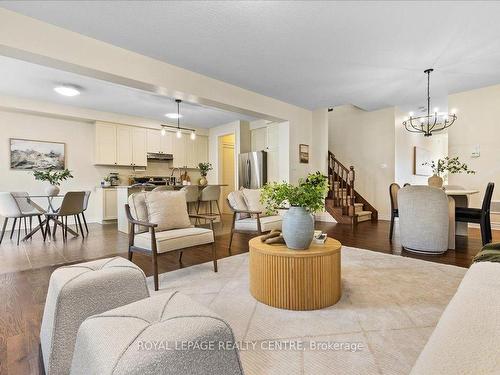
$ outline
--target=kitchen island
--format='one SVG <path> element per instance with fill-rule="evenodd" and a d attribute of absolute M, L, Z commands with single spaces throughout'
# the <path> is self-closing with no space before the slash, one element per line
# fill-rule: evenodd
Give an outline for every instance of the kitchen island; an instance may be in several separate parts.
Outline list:
<path fill-rule="evenodd" d="M 127 218 L 125 212 L 125 206 L 128 202 L 128 197 L 132 194 L 138 192 L 145 191 L 149 191 L 153 190 L 156 186 L 146 185 L 134 185 L 116 186 L 117 192 L 117 210 L 118 230 L 124 233 L 128 234 L 129 230 L 129 226 Z M 228 186 L 223 184 L 210 184 L 206 185 L 197 185 L 200 191 L 207 186 Z M 173 186 L 174 190 L 179 190 L 185 186 L 178 184 Z M 215 220 L 218 221 L 219 219 Z"/>

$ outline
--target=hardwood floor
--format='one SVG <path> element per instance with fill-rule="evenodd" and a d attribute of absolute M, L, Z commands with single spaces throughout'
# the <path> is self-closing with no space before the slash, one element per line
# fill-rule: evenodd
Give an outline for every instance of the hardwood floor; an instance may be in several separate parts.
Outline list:
<path fill-rule="evenodd" d="M 40 374 L 39 333 L 42 313 L 50 276 L 53 270 L 62 265 L 117 255 L 126 256 L 127 236 L 117 231 L 116 226 L 91 224 L 89 238 L 70 238 L 65 245 L 60 237 L 54 241 L 45 243 L 38 237 L 17 247 L 14 239 L 10 241 L 7 233 L 0 248 L 0 374 Z M 413 255 L 401 250 L 396 228 L 393 242 L 388 241 L 389 222 L 379 221 L 378 223 L 364 222 L 354 229 L 346 225 L 326 223 L 318 223 L 317 227 L 328 232 L 329 236 L 336 238 L 344 245 L 417 258 L 465 267 L 469 266 L 472 258 L 482 246 L 478 230 L 472 229 L 468 238 L 457 238 L 457 249 L 440 256 L 421 256 Z M 216 239 L 219 258 L 229 256 L 227 249 L 229 239 L 230 217 L 224 214 L 223 222 L 216 225 Z M 210 261 L 211 257 L 210 249 L 186 251 L 183 257 L 183 267 Z M 179 269 L 179 264 L 175 253 L 158 258 L 159 273 Z M 248 241 L 251 236 L 242 234 L 234 234 L 232 253 L 237 254 L 248 251 Z M 142 268 L 147 275 L 151 275 L 151 258 L 140 254 L 134 254 L 134 262 Z M 500 233 L 494 232 L 494 241 L 500 241 Z"/>

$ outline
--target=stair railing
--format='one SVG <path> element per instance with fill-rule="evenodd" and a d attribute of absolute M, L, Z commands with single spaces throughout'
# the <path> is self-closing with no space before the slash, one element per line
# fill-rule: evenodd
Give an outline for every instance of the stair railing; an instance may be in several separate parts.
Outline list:
<path fill-rule="evenodd" d="M 355 174 L 354 166 L 346 167 L 336 159 L 335 155 L 329 151 L 328 154 L 328 171 L 329 185 L 330 185 L 328 197 L 333 200 L 334 207 L 340 207 L 343 215 L 354 216 L 355 214 L 355 192 L 354 190 Z"/>

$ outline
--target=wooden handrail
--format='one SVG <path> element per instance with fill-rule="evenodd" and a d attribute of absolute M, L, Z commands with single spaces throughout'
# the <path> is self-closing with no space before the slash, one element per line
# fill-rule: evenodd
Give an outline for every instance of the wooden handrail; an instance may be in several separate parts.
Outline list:
<path fill-rule="evenodd" d="M 351 216 L 355 216 L 355 192 L 354 188 L 355 178 L 355 171 L 353 165 L 348 168 L 338 161 L 333 153 L 329 151 L 328 154 L 328 175 L 330 188 L 328 196 L 332 199 L 334 206 L 342 208 L 342 213 Z"/>

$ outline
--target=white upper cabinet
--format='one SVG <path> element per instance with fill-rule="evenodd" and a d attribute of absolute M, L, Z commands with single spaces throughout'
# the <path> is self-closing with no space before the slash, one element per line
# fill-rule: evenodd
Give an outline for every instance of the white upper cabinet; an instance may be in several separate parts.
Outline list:
<path fill-rule="evenodd" d="M 117 159 L 116 161 L 118 165 L 128 165 L 133 166 L 132 143 L 132 133 L 129 127 L 125 126 L 117 126 Z"/>
<path fill-rule="evenodd" d="M 173 155 L 173 167 L 177 167 L 181 168 L 186 166 L 187 165 L 186 154 L 186 134 L 183 134 L 181 138 L 177 138 L 174 134 L 173 141 L 172 153 Z"/>
<path fill-rule="evenodd" d="M 263 128 L 258 128 L 251 131 L 251 147 L 252 151 L 259 151 L 266 150 L 267 146 L 267 128 L 265 127 L 261 127 Z"/>
<path fill-rule="evenodd" d="M 267 151 L 267 182 L 279 181 L 279 153 L 280 129 L 278 124 L 270 124 L 265 127 L 258 128 L 251 130 L 251 145 L 252 151 Z"/>
<path fill-rule="evenodd" d="M 95 156 L 94 160 L 95 164 L 113 165 L 116 164 L 117 148 L 117 141 L 116 126 L 113 124 L 96 122 L 95 135 Z"/>
<path fill-rule="evenodd" d="M 197 136 L 196 140 L 196 144 L 195 146 L 196 148 L 195 153 L 196 157 L 195 162 L 195 168 L 198 168 L 198 164 L 202 162 L 208 162 L 208 137 L 206 136 Z"/>
<path fill-rule="evenodd" d="M 176 135 L 168 130 L 164 136 L 161 135 L 161 130 L 149 129 L 147 131 L 147 153 L 157 153 L 172 154 L 173 142 L 173 138 Z"/>
<path fill-rule="evenodd" d="M 96 122 L 95 157 L 95 164 L 106 165 L 135 166 L 147 166 L 147 130 L 143 128 L 129 126 L 118 124 Z"/>
<path fill-rule="evenodd" d="M 147 130 L 143 128 L 131 128 L 132 140 L 132 162 L 133 166 L 147 166 Z"/>
<path fill-rule="evenodd" d="M 159 153 L 161 150 L 161 135 L 160 131 L 153 129 L 147 129 L 147 152 L 150 153 Z"/>
<path fill-rule="evenodd" d="M 172 154 L 173 152 L 173 139 L 174 141 L 175 134 L 172 132 L 167 131 L 165 135 L 166 136 L 161 136 L 161 132 L 160 135 L 160 152 L 163 153 L 168 154 Z"/>

